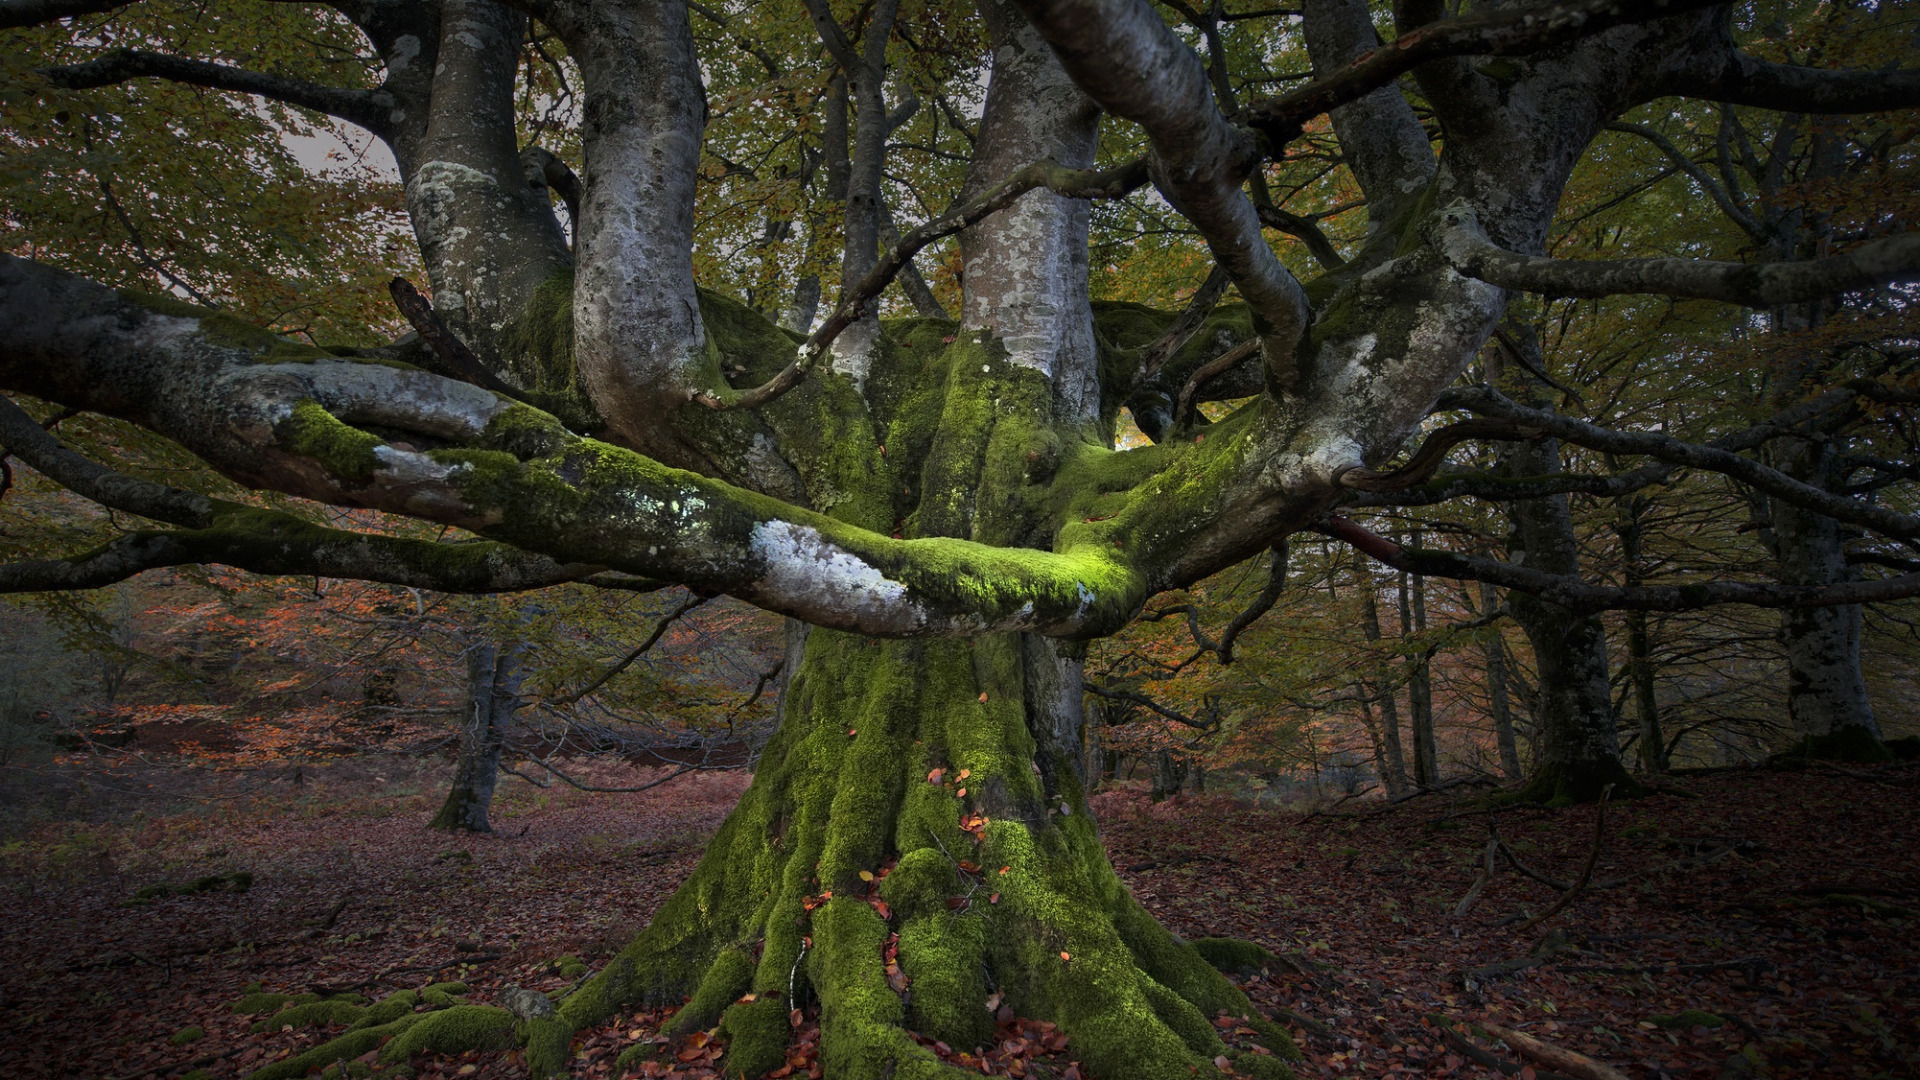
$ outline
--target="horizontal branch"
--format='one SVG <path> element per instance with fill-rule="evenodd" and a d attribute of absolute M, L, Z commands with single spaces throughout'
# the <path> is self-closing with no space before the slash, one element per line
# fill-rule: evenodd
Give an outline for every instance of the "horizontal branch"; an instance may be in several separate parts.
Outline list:
<path fill-rule="evenodd" d="M 897 539 L 569 432 L 550 416 L 472 386 L 413 368 L 347 360 L 177 301 L 120 293 L 14 256 L 0 258 L 0 386 L 128 420 L 175 441 L 233 480 L 339 505 L 366 507 L 457 527 L 555 560 L 728 593 L 763 608 L 826 627 L 880 636 L 952 636 L 1019 630 L 1071 638 L 1106 633 L 1123 626 L 1145 599 L 1150 579 L 1142 568 L 1178 558 L 1183 530 L 1240 530 L 1216 554 L 1227 559 L 1262 513 L 1217 520 L 1162 497 L 1100 524 L 1069 523 L 1052 551 L 1008 549 L 953 538 Z"/>
<path fill-rule="evenodd" d="M 1242 119 L 1268 139 L 1268 155 L 1275 156 L 1301 133 L 1307 121 L 1384 87 L 1421 64 L 1446 57 L 1522 55 L 1587 37 L 1623 24 L 1646 21 L 1712 6 L 1718 0 L 1572 0 L 1538 6 L 1492 9 L 1429 23 L 1369 52 L 1347 66 L 1281 96 L 1252 103 L 1242 112 Z"/>
<path fill-rule="evenodd" d="M 130 5 L 131 0 L 0 0 L 0 29 L 12 29 L 38 25 L 63 19 L 105 12 Z"/>
<path fill-rule="evenodd" d="M 1445 211 L 1437 246 L 1449 263 L 1461 273 L 1502 287 L 1557 297 L 1589 298 L 1628 294 L 1654 294 L 1687 299 L 1708 299 L 1762 309 L 1920 278 L 1920 234 L 1909 234 L 1865 243 L 1843 254 L 1804 261 L 1749 264 L 1687 259 L 1572 260 L 1519 254 L 1495 245 L 1483 232 L 1471 210 L 1459 204 Z"/>
<path fill-rule="evenodd" d="M 1530 425 L 1566 442 L 1609 453 L 1650 456 L 1671 463 L 1724 474 L 1790 504 L 1896 537 L 1920 537 L 1920 517 L 1845 497 L 1796 480 L 1735 451 L 1781 433 L 1777 420 L 1708 444 L 1690 443 L 1656 432 L 1626 432 L 1521 405 L 1491 389 L 1483 386 L 1450 390 L 1444 399 L 1449 406 Z M 1830 395 L 1821 395 L 1820 402 L 1830 400 Z"/>
<path fill-rule="evenodd" d="M 1342 470 L 1338 482 L 1347 489 L 1374 492 L 1397 491 L 1423 483 L 1435 474 L 1452 447 L 1471 440 L 1521 441 L 1539 439 L 1543 434 L 1541 429 L 1492 418 L 1475 418 L 1446 425 L 1430 434 L 1405 464 L 1393 470 L 1384 472 L 1358 467 Z"/>
<path fill-rule="evenodd" d="M 546 556 L 490 541 L 448 543 L 377 535 L 319 525 L 285 512 L 241 505 L 114 472 L 69 449 L 10 400 L 0 396 L 0 446 L 51 480 L 99 505 L 184 528 L 129 532 L 91 551 L 63 559 L 29 560 L 0 566 L 0 592 L 88 589 L 115 583 L 148 570 L 194 564 L 218 564 L 267 575 L 311 575 L 366 580 L 459 593 L 515 592 L 601 578 L 611 587 L 644 588 L 647 583 L 613 579 L 599 565 L 562 563 Z"/>
<path fill-rule="evenodd" d="M 1666 586 L 1607 586 L 1590 584 L 1576 576 L 1549 573 L 1483 556 L 1472 556 L 1430 549 L 1413 549 L 1395 543 L 1343 517 L 1328 514 L 1312 527 L 1314 531 L 1343 541 L 1369 557 L 1393 569 L 1426 576 L 1481 581 L 1533 595 L 1582 615 L 1611 610 L 1685 611 L 1730 604 L 1775 608 L 1805 608 L 1877 603 L 1920 596 L 1920 574 L 1910 574 L 1870 581 L 1852 581 L 1828 586 L 1722 581 Z"/>
<path fill-rule="evenodd" d="M 1124 198 L 1147 182 L 1146 160 L 1138 159 L 1099 173 L 1070 169 L 1048 160 L 1031 163 L 988 190 L 917 227 L 892 246 L 849 292 L 831 316 L 800 346 L 797 358 L 763 385 L 726 398 L 709 392 L 698 392 L 692 400 L 715 410 L 754 408 L 772 402 L 801 383 L 826 354 L 838 335 L 866 315 L 872 305 L 919 251 L 935 241 L 954 234 L 1007 207 L 1032 190 L 1045 189 L 1066 198 L 1093 199 Z"/>
<path fill-rule="evenodd" d="M 117 49 L 89 62 L 39 69 L 38 74 L 56 86 L 71 90 L 86 89 L 125 82 L 137 78 L 156 78 L 210 88 L 257 95 L 345 120 L 384 138 L 392 131 L 387 118 L 394 102 L 384 91 L 347 89 L 215 63 L 128 49 Z"/>
<path fill-rule="evenodd" d="M 1083 685 L 1086 691 L 1099 697 L 1138 705 L 1164 718 L 1187 727 L 1203 731 L 1210 731 L 1219 725 L 1217 717 L 1213 721 L 1197 720 L 1161 704 L 1150 697 L 1134 691 L 1108 689 L 1090 682 Z"/>
<path fill-rule="evenodd" d="M 1730 41 L 1726 50 L 1668 88 L 1677 95 L 1798 114 L 1865 113 L 1920 106 L 1920 71 L 1829 70 L 1767 61 L 1731 47 Z"/>
<path fill-rule="evenodd" d="M 1667 481 L 1677 466 L 1663 462 L 1655 462 L 1627 472 L 1608 475 L 1558 473 L 1527 477 L 1512 477 L 1481 471 L 1444 474 L 1410 487 L 1388 491 L 1359 493 L 1343 502 L 1344 506 L 1362 508 L 1429 506 L 1463 497 L 1502 502 L 1577 493 L 1610 498 L 1627 495 Z"/>

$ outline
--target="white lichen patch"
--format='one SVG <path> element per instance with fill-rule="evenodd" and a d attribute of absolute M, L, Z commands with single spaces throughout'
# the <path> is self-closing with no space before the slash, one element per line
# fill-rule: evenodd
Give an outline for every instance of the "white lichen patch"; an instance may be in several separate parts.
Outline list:
<path fill-rule="evenodd" d="M 907 632 L 924 623 L 923 613 L 908 599 L 905 585 L 889 578 L 867 562 L 827 540 L 817 529 L 789 522 L 771 521 L 756 525 L 750 537 L 750 553 L 764 568 L 754 590 L 759 596 L 792 611 L 834 613 L 871 632 Z"/>

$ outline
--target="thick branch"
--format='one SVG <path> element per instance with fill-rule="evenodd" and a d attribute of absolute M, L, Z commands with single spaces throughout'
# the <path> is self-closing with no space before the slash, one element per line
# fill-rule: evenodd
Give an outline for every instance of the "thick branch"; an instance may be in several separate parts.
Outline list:
<path fill-rule="evenodd" d="M 1268 155 L 1273 156 L 1300 134 L 1307 120 L 1357 100 L 1385 86 L 1422 63 L 1448 57 L 1476 55 L 1522 55 L 1587 37 L 1623 24 L 1654 19 L 1714 5 L 1715 0 L 1574 0 L 1535 7 L 1501 8 L 1433 22 L 1400 35 L 1395 41 L 1368 53 L 1346 67 L 1281 96 L 1251 104 L 1241 115 L 1248 124 L 1268 138 Z"/>
<path fill-rule="evenodd" d="M 331 87 L 302 80 L 212 63 L 121 48 L 86 63 L 42 69 L 37 73 L 55 85 L 68 89 L 86 89 L 149 77 L 217 89 L 257 95 L 345 120 L 384 138 L 392 132 L 387 119 L 393 102 L 384 92 Z"/>
<path fill-rule="evenodd" d="M 1492 418 L 1476 418 L 1447 425 L 1432 433 L 1405 464 L 1386 473 L 1360 467 L 1344 470 L 1338 478 L 1342 486 L 1350 489 L 1373 492 L 1397 491 L 1423 483 L 1435 474 L 1451 448 L 1463 442 L 1476 439 L 1510 441 L 1538 439 L 1543 434 L 1539 429 Z"/>
<path fill-rule="evenodd" d="M 1102 525 L 1070 525 L 1054 551 L 1011 550 L 954 539 L 896 539 L 568 432 L 549 416 L 468 385 L 415 369 L 346 361 L 231 320 L 166 301 L 144 301 L 14 257 L 0 255 L 0 383 L 48 400 L 122 417 L 172 439 L 236 481 L 341 505 L 362 506 L 459 527 L 567 564 L 583 564 L 734 595 L 761 607 L 818 625 L 879 636 L 946 636 L 1027 630 L 1062 637 L 1107 633 L 1125 624 L 1144 599 L 1150 582 L 1140 566 L 1172 558 L 1162 550 L 1181 528 L 1204 529 L 1214 518 L 1167 520 L 1163 502 Z"/>
<path fill-rule="evenodd" d="M 132 0 L 0 0 L 0 29 L 12 29 L 42 24 L 62 19 L 109 11 L 129 5 Z"/>
<path fill-rule="evenodd" d="M 1920 71 L 1827 70 L 1767 61 L 1730 47 L 1696 73 L 1668 87 L 1673 93 L 1731 104 L 1769 109 L 1792 114 L 1863 113 L 1920 106 Z"/>
<path fill-rule="evenodd" d="M 1491 243 L 1469 209 L 1459 205 L 1447 210 L 1437 246 L 1449 263 L 1462 273 L 1502 287 L 1554 296 L 1583 298 L 1648 293 L 1691 299 L 1711 299 L 1760 309 L 1920 278 L 1920 234 L 1909 234 L 1865 243 L 1843 254 L 1805 261 L 1748 264 L 1686 259 L 1572 260 L 1518 254 Z"/>

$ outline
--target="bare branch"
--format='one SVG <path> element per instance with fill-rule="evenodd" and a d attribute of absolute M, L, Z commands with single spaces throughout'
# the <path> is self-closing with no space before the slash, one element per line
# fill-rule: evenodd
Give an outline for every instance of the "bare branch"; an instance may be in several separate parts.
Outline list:
<path fill-rule="evenodd" d="M 1722 473 L 1796 506 L 1897 537 L 1920 536 L 1920 517 L 1845 497 L 1796 480 L 1737 452 L 1782 432 L 1782 417 L 1711 444 L 1689 443 L 1657 432 L 1625 432 L 1524 406 L 1485 386 L 1450 391 L 1446 397 L 1448 405 L 1533 426 L 1565 441 L 1604 452 L 1649 456 L 1676 464 Z M 1829 402 L 1831 393 L 1816 400 Z"/>
<path fill-rule="evenodd" d="M 1399 468 L 1386 472 L 1362 468 L 1345 469 L 1339 475 L 1339 484 L 1350 489 L 1374 492 L 1398 491 L 1422 483 L 1431 478 L 1445 460 L 1446 453 L 1456 445 L 1473 439 L 1516 441 L 1538 439 L 1544 434 L 1540 429 L 1493 418 L 1476 418 L 1447 425 L 1429 435 L 1420 448 Z"/>
<path fill-rule="evenodd" d="M 690 594 L 684 601 L 658 620 L 649 636 L 626 656 L 579 690 L 562 696 L 548 703 L 555 706 L 563 706 L 576 702 L 597 690 L 629 667 L 656 644 L 670 626 L 684 615 L 711 599 L 712 595 Z"/>
<path fill-rule="evenodd" d="M 1730 603 L 1772 608 L 1807 608 L 1885 602 L 1920 595 L 1920 573 L 1869 581 L 1853 581 L 1827 586 L 1718 581 L 1682 585 L 1621 587 L 1592 585 L 1575 576 L 1548 573 L 1482 556 L 1469 556 L 1437 550 L 1408 548 L 1381 537 L 1348 519 L 1331 514 L 1314 525 L 1312 530 L 1341 540 L 1379 562 L 1394 569 L 1436 577 L 1482 581 L 1534 595 L 1582 615 L 1611 610 L 1688 611 Z"/>
<path fill-rule="evenodd" d="M 1585 298 L 1646 293 L 1693 299 L 1711 299 L 1760 309 L 1920 278 L 1920 234 L 1909 234 L 1865 243 L 1843 254 L 1805 261 L 1748 264 L 1686 259 L 1574 260 L 1524 255 L 1498 247 L 1488 239 L 1471 210 L 1458 204 L 1445 212 L 1437 243 L 1442 255 L 1460 272 L 1495 285 L 1552 296 Z"/>
<path fill-rule="evenodd" d="M 109 11 L 130 5 L 131 0 L 0 0 L 0 29 L 12 29 L 37 25 L 64 19 Z"/>
<path fill-rule="evenodd" d="M 1670 91 L 1680 95 L 1795 114 L 1865 113 L 1920 106 L 1920 71 L 1829 70 L 1765 61 L 1732 47 L 1729 39 L 1726 50 L 1689 76 L 1669 86 Z"/>
<path fill-rule="evenodd" d="M 121 48 L 91 61 L 73 65 L 40 69 L 37 73 L 55 85 L 67 89 L 86 89 L 149 77 L 266 97 L 273 100 L 337 117 L 385 138 L 392 132 L 387 118 L 392 106 L 392 98 L 380 91 L 356 90 L 322 85 L 298 79 L 207 62 Z"/>
<path fill-rule="evenodd" d="M 519 392 L 489 371 L 467 347 L 438 317 L 428 299 L 404 277 L 396 277 L 389 282 L 389 291 L 397 309 L 406 317 L 418 335 L 450 370 L 448 374 L 463 381 L 518 400 L 525 400 Z"/>

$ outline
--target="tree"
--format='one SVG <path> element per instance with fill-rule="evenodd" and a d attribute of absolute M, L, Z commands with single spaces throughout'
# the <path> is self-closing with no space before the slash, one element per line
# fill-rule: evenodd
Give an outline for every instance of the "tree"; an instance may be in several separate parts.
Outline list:
<path fill-rule="evenodd" d="M 119 291 L 13 253 L 0 262 L 0 385 L 42 402 L 109 414 L 169 438 L 239 485 L 423 519 L 469 533 L 441 541 L 347 531 L 272 505 L 173 488 L 110 469 L 60 444 L 18 405 L 0 405 L 0 438 L 19 460 L 81 495 L 155 523 L 72 558 L 17 562 L 0 573 L 9 589 L 90 587 L 149 567 L 199 561 L 486 593 L 583 580 L 616 588 L 661 578 L 735 596 L 813 626 L 794 639 L 782 720 L 749 790 L 693 875 L 626 951 L 549 1017 L 526 1020 L 527 1060 L 537 1073 L 563 1065 L 571 1032 L 633 1001 L 688 1001 L 669 1030 L 723 1028 L 733 1069 L 752 1075 L 780 1064 L 795 996 L 820 1001 L 823 1063 L 834 1077 L 935 1076 L 945 1070 L 907 1029 L 965 1047 L 987 1037 L 989 985 L 1021 1013 L 1054 1019 L 1103 1078 L 1183 1076 L 1226 1051 L 1208 1016 L 1250 1009 L 1237 989 L 1132 901 L 1102 854 L 1080 776 L 1083 642 L 1118 631 L 1149 597 L 1228 567 L 1315 523 L 1412 572 L 1450 574 L 1479 564 L 1372 539 L 1323 516 L 1343 491 L 1398 481 L 1383 467 L 1501 322 L 1511 289 L 1645 291 L 1771 304 L 1882 284 L 1920 268 L 1915 237 L 1882 238 L 1792 267 L 1683 261 L 1584 263 L 1539 255 L 1570 170 L 1607 121 L 1636 104 L 1672 95 L 1842 113 L 1920 102 L 1915 72 L 1820 71 L 1743 52 L 1725 8 L 1688 1 L 1579 0 L 1450 16 L 1428 0 L 1398 4 L 1387 45 L 1357 0 L 1308 0 L 1303 42 L 1317 76 L 1290 92 L 1221 111 L 1233 74 L 1215 7 L 1208 68 L 1145 0 L 991 0 L 945 61 L 984 74 L 983 111 L 961 128 L 965 176 L 950 204 L 881 252 L 889 137 L 910 113 L 894 57 L 927 51 L 917 13 L 889 0 L 852 10 L 808 0 L 830 128 L 847 124 L 846 188 L 828 186 L 843 241 L 837 306 L 805 337 L 695 280 L 706 104 L 699 44 L 683 2 L 341 0 L 332 7 L 374 50 L 362 82 L 342 86 L 117 43 L 40 69 L 32 94 L 158 79 L 264 96 L 359 124 L 392 147 L 434 306 L 409 308 L 415 337 L 342 355 L 164 295 Z M 1169 313 L 1090 302 L 1089 200 L 1126 197 L 1148 185 L 1208 250 L 1241 302 Z M 578 76 L 580 170 L 521 152 L 514 81 L 529 16 L 561 42 Z M 1365 201 L 1366 232 L 1344 251 L 1262 192 L 1288 172 L 1288 149 L 1328 112 L 1342 159 Z M 959 318 L 879 321 L 880 293 L 931 242 L 958 232 Z M 1903 538 L 1920 532 L 1912 518 L 1733 464 L 1781 499 Z M 1705 598 L 1801 606 L 1920 591 L 1910 576 L 1828 586 L 1701 588 Z M 474 1007 L 422 1015 L 400 1048 L 507 1038 L 509 1013 Z M 1593 610 L 1587 585 L 1558 565 L 1493 572 L 1572 611 Z M 1111 450 L 1122 405 L 1171 401 L 1150 448 Z M 104 0 L 3 0 L 9 27 L 111 9 Z M 1262 53 L 1297 43 L 1290 11 L 1260 9 L 1236 47 Z M 1304 282 L 1261 233 L 1265 222 L 1296 235 L 1323 272 Z M 1489 392 L 1466 400 L 1549 435 L 1568 425 Z M 1135 145 L 1140 157 L 1100 158 L 1102 117 Z M 1623 435 L 1621 453 L 1702 454 Z M 1205 424 L 1194 403 L 1245 398 L 1230 416 Z M 1902 387 L 1876 382 L 1828 392 L 1902 397 Z M 550 199 L 577 187 L 568 236 Z M 1275 1075 L 1271 1058 L 1236 1051 L 1240 1068 Z M 1642 591 L 1626 599 L 1669 606 L 1698 600 Z M 1445 135 L 1436 154 L 1415 95 Z M 896 945 L 904 1000 L 885 966 Z"/>

